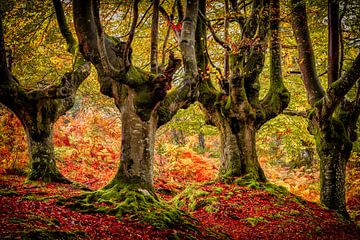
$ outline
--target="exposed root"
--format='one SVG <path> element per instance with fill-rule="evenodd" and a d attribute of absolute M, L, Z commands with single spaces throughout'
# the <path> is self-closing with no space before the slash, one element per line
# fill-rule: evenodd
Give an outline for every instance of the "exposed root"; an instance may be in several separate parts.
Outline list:
<path fill-rule="evenodd" d="M 137 219 L 148 223 L 159 228 L 164 228 L 179 229 L 177 228 L 188 229 L 195 232 L 198 232 L 197 224 L 197 220 L 185 212 L 169 205 L 166 203 L 158 200 L 151 191 L 142 188 L 136 184 L 114 184 L 111 188 L 103 189 L 90 193 L 86 193 L 82 195 L 59 201 L 60 204 L 64 204 L 69 208 L 83 212 L 88 212 L 105 213 L 114 215 L 120 219 L 125 218 Z"/>
<path fill-rule="evenodd" d="M 33 181 L 37 181 L 41 180 L 45 182 L 53 182 L 67 184 L 72 184 L 72 181 L 71 181 L 63 176 L 59 171 L 51 171 L 43 172 L 37 171 L 33 171 L 27 176 L 28 180 Z"/>

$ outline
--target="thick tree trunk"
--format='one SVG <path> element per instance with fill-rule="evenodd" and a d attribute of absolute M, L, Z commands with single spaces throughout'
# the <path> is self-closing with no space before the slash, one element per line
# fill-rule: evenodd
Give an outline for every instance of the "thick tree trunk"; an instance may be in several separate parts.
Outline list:
<path fill-rule="evenodd" d="M 230 118 L 231 119 L 222 119 L 219 127 L 221 136 L 222 153 L 220 173 L 219 171 L 220 178 L 237 177 L 241 177 L 246 176 L 259 181 L 265 181 L 266 179 L 265 175 L 258 161 L 256 150 L 256 130 L 254 122 L 247 122 L 243 121 L 240 125 L 238 120 Z"/>
<path fill-rule="evenodd" d="M 64 100 L 44 99 L 35 99 L 28 97 L 28 105 L 22 102 L 21 106 L 27 107 L 25 108 L 17 109 L 17 115 L 24 126 L 27 137 L 30 163 L 30 172 L 28 176 L 28 180 L 41 180 L 47 182 L 53 182 L 72 183 L 64 177 L 59 171 L 56 165 L 54 152 L 53 131 L 53 126 L 58 117 L 64 114 L 64 112 L 72 106 L 74 98 L 69 98 L 69 101 Z"/>
<path fill-rule="evenodd" d="M 330 209 L 336 210 L 344 216 L 348 216 L 346 211 L 345 192 L 345 176 L 346 164 L 350 156 L 352 148 L 352 143 L 347 134 L 345 129 L 340 121 L 333 119 L 325 126 L 323 126 L 322 130 L 316 132 L 315 134 L 317 150 L 320 158 L 320 192 L 321 202 Z"/>
<path fill-rule="evenodd" d="M 152 113 L 149 120 L 143 121 L 136 112 L 134 104 L 135 93 L 128 87 L 128 94 L 121 108 L 122 131 L 121 162 L 117 174 L 107 187 L 111 187 L 116 184 L 136 184 L 147 190 L 152 191 L 153 189 L 153 164 L 154 148 L 155 134 L 157 127 L 157 117 L 154 111 Z"/>
<path fill-rule="evenodd" d="M 30 172 L 28 176 L 28 180 L 41 180 L 45 182 L 55 182 L 70 183 L 59 171 L 56 165 L 55 158 L 54 150 L 53 131 L 53 123 L 46 124 L 42 124 L 41 129 L 42 130 L 36 131 L 33 130 L 37 127 L 27 122 L 25 129 L 26 134 L 28 142 L 28 147 L 30 162 Z"/>

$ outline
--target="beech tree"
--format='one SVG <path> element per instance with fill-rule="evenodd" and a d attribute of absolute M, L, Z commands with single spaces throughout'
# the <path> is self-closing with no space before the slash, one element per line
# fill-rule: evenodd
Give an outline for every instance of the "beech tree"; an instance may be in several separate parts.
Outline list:
<path fill-rule="evenodd" d="M 307 99 L 312 108 L 308 111 L 309 125 L 308 129 L 315 138 L 317 151 L 320 158 L 320 198 L 322 203 L 329 208 L 336 210 L 345 216 L 348 216 L 346 209 L 345 194 L 345 172 L 346 164 L 351 154 L 353 142 L 357 140 L 356 131 L 356 122 L 358 121 L 360 112 L 359 89 L 355 99 L 350 99 L 345 96 L 360 78 L 360 54 L 358 54 L 349 69 L 340 76 L 339 65 L 339 1 L 328 0 L 328 86 L 326 92 L 321 84 L 318 77 L 315 62 L 315 58 L 308 26 L 306 4 L 304 0 L 292 0 L 290 3 L 292 26 L 298 47 L 299 57 L 299 64 L 302 75 L 302 79 L 307 93 Z"/>
<path fill-rule="evenodd" d="M 266 180 L 265 175 L 259 164 L 256 152 L 256 131 L 266 122 L 280 114 L 287 106 L 290 100 L 288 91 L 283 83 L 281 68 L 279 29 L 279 1 L 270 1 L 254 0 L 251 4 L 251 13 L 247 16 L 243 10 L 247 4 L 243 1 L 230 1 L 234 20 L 240 29 L 239 40 L 230 44 L 226 40 L 221 40 L 215 33 L 205 15 L 206 9 L 206 0 L 201 0 L 199 10 L 201 14 L 201 21 L 198 21 L 196 32 L 196 48 L 198 67 L 205 73 L 210 62 L 206 53 L 207 46 L 206 27 L 210 29 L 214 38 L 225 50 L 225 77 L 220 83 L 220 91 L 215 88 L 211 81 L 207 80 L 205 76 L 200 83 L 200 95 L 199 99 L 206 111 L 209 119 L 220 131 L 222 156 L 221 161 L 220 178 L 245 176 L 262 181 Z M 259 99 L 259 93 L 260 87 L 259 76 L 263 69 L 269 34 L 269 23 L 270 25 L 270 43 L 271 65 L 270 87 L 264 99 Z M 228 55 L 230 59 L 229 66 L 227 59 Z M 226 10 L 229 7 L 225 5 Z"/>
<path fill-rule="evenodd" d="M 125 41 L 106 34 L 102 25 L 99 13 L 100 1 L 96 0 L 89 1 L 73 0 L 73 14 L 76 33 L 79 41 L 79 48 L 84 57 L 92 63 L 96 68 L 102 93 L 114 99 L 115 104 L 120 111 L 122 124 L 121 155 L 120 165 L 114 179 L 98 193 L 97 198 L 108 198 L 108 190 L 114 192 L 123 192 L 127 189 L 134 191 L 138 194 L 156 197 L 153 190 L 153 165 L 155 133 L 158 127 L 170 120 L 177 110 L 188 105 L 193 99 L 190 94 L 196 86 L 195 80 L 197 72 L 194 49 L 194 36 L 197 13 L 197 1 L 187 1 L 185 16 L 187 20 L 183 24 L 180 39 L 180 46 L 182 53 L 185 74 L 183 84 L 167 93 L 170 88 L 173 75 L 180 66 L 181 62 L 173 53 L 169 54 L 168 65 L 162 69 L 157 62 L 157 29 L 159 1 L 153 1 L 153 8 L 151 44 L 151 72 L 144 71 L 132 63 L 132 50 L 131 45 L 136 32 L 139 14 L 139 0 L 134 1 L 132 7 L 133 17 L 128 37 Z M 117 197 L 126 199 L 125 195 Z"/>
<path fill-rule="evenodd" d="M 53 2 L 57 19 L 62 36 L 66 39 L 68 50 L 75 57 L 75 63 L 72 70 L 64 74 L 61 79 L 59 84 L 48 86 L 42 89 L 37 89 L 29 91 L 24 89 L 10 70 L 10 67 L 6 57 L 2 13 L 0 13 L 0 102 L 13 112 L 20 120 L 25 130 L 28 146 L 28 151 L 30 162 L 30 172 L 27 179 L 34 180 L 42 180 L 48 182 L 59 182 L 70 183 L 59 171 L 56 165 L 54 153 L 53 130 L 53 126 L 57 119 L 68 111 L 73 106 L 77 89 L 90 73 L 90 66 L 80 55 L 76 54 L 76 43 L 66 22 L 62 6 L 60 0 L 54 0 Z"/>

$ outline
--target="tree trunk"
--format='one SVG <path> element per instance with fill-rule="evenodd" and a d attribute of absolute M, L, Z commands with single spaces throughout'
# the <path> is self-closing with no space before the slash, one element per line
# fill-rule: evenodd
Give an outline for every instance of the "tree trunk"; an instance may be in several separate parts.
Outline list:
<path fill-rule="evenodd" d="M 119 168 L 116 175 L 106 188 L 111 187 L 116 184 L 134 184 L 139 185 L 143 188 L 153 192 L 153 163 L 155 134 L 157 127 L 157 117 L 154 111 L 152 113 L 149 120 L 143 121 L 136 112 L 134 104 L 135 92 L 129 88 L 127 97 L 123 103 L 121 110 L 122 133 L 121 159 Z"/>
<path fill-rule="evenodd" d="M 327 126 L 323 126 L 321 130 L 317 130 L 315 134 L 317 151 L 320 158 L 320 197 L 323 204 L 330 209 L 336 210 L 344 216 L 348 216 L 346 211 L 345 192 L 345 176 L 346 164 L 350 156 L 352 148 L 352 143 L 347 134 L 343 125 L 340 121 L 333 119 L 325 124 Z"/>
<path fill-rule="evenodd" d="M 256 132 L 255 123 L 251 122 L 241 121 L 241 125 L 237 119 L 229 118 L 231 119 L 222 119 L 219 126 L 221 138 L 222 152 L 220 174 L 219 172 L 220 178 L 235 177 L 241 177 L 246 176 L 259 181 L 265 181 L 266 179 L 265 175 L 258 161 L 256 150 L 256 138 L 255 136 Z"/>
<path fill-rule="evenodd" d="M 54 113 L 48 109 L 39 107 L 37 103 L 33 103 L 33 109 L 30 110 L 27 116 L 31 118 L 24 117 L 20 118 L 24 125 L 27 138 L 30 163 L 30 172 L 28 176 L 28 180 L 41 180 L 45 182 L 51 182 L 72 183 L 64 177 L 59 171 L 56 165 L 55 159 L 53 135 Z M 47 107 L 51 106 L 49 103 Z"/>
<path fill-rule="evenodd" d="M 203 132 L 201 130 L 200 133 L 198 135 L 199 143 L 198 145 L 199 149 L 203 151 L 204 149 L 205 151 L 205 136 Z"/>

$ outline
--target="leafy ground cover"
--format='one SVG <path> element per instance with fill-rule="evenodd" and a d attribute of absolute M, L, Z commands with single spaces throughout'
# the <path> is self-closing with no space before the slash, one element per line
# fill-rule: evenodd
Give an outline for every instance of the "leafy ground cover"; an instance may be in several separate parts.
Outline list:
<path fill-rule="evenodd" d="M 220 183 L 215 182 L 201 185 L 186 190 L 174 198 L 171 202 L 192 213 L 194 217 L 201 221 L 197 224 L 201 232 L 196 232 L 185 229 L 160 229 L 127 216 L 120 219 L 106 214 L 89 214 L 71 210 L 56 203 L 59 198 L 74 196 L 83 192 L 78 185 L 50 184 L 38 182 L 25 183 L 25 177 L 1 174 L 0 183 L 0 235 L 2 239 L 144 239 L 183 239 L 187 238 L 202 239 L 339 239 L 360 239 L 360 229 L 353 223 L 343 219 L 333 211 L 326 210 L 314 203 L 308 202 L 294 195 L 269 187 L 262 187 L 258 185 L 244 185 Z M 216 236 L 209 235 L 208 229 L 219 232 Z M 159 193 L 162 197 L 165 193 Z"/>
<path fill-rule="evenodd" d="M 332 211 L 327 210 L 318 205 L 318 170 L 316 165 L 309 168 L 291 168 L 287 166 L 273 164 L 268 156 L 260 156 L 260 160 L 270 182 L 286 187 L 291 193 L 269 184 L 263 185 L 249 182 L 225 183 L 214 182 L 219 165 L 218 140 L 217 136 L 207 138 L 205 149 L 197 151 L 197 138 L 186 138 L 186 144 L 178 145 L 171 143 L 171 135 L 167 132 L 159 136 L 155 156 L 155 186 L 161 199 L 190 213 L 198 220 L 197 225 L 199 231 L 181 228 L 161 229 L 134 219 L 131 215 L 125 215 L 120 219 L 106 214 L 78 212 L 57 204 L 60 199 L 78 195 L 85 191 L 80 188 L 98 189 L 105 185 L 115 174 L 119 161 L 120 144 L 113 144 L 120 141 L 120 123 L 117 117 L 110 114 L 106 118 L 91 110 L 87 112 L 79 112 L 75 118 L 68 116 L 59 120 L 56 127 L 55 138 L 57 162 L 62 173 L 71 180 L 80 184 L 67 185 L 25 181 L 27 159 L 23 133 L 18 121 L 9 115 L 2 116 L 0 153 L 1 157 L 0 168 L 0 239 L 174 239 L 178 238 L 217 239 L 360 239 L 360 230 L 354 223 L 343 219 Z M 347 203 L 354 220 L 359 222 L 360 200 L 358 188 L 360 176 L 358 160 L 354 155 L 348 169 L 347 190 Z"/>

